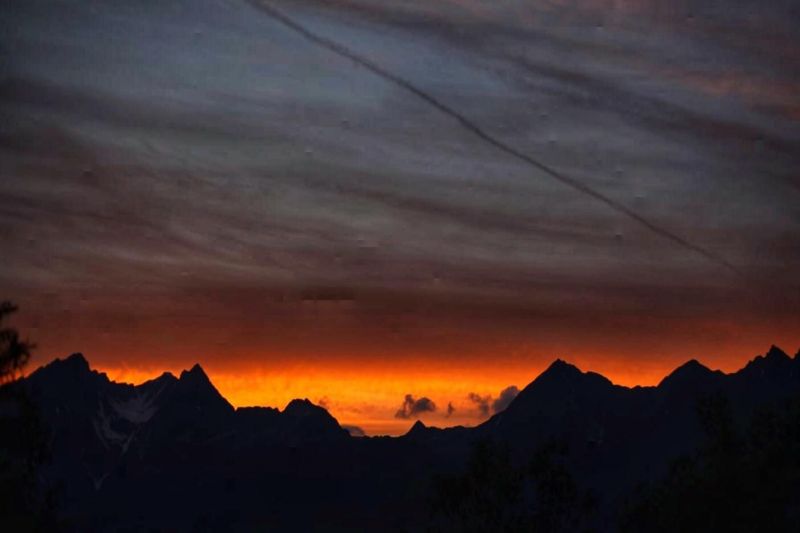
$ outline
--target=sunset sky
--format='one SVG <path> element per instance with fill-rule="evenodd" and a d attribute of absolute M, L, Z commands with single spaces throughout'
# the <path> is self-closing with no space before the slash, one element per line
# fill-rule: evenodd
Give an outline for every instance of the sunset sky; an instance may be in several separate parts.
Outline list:
<path fill-rule="evenodd" d="M 653 384 L 690 357 L 729 372 L 776 344 L 794 355 L 800 346 L 800 30 L 791 20 L 792 2 L 779 0 L 754 14 L 752 1 L 714 2 L 601 1 L 359 0 L 305 1 L 173 0 L 146 3 L 5 1 L 0 18 L 0 296 L 21 305 L 13 324 L 38 344 L 32 367 L 78 351 L 113 379 L 138 382 L 200 363 L 232 404 L 282 406 L 297 396 L 325 405 L 341 423 L 360 426 L 369 434 L 402 434 L 418 416 L 432 425 L 477 424 L 492 414 L 492 402 L 509 386 L 523 387 L 558 357 L 624 385 Z M 431 400 L 436 408 L 399 418 L 407 395 Z M 320 44 L 323 39 L 368 61 L 377 70 Z"/>

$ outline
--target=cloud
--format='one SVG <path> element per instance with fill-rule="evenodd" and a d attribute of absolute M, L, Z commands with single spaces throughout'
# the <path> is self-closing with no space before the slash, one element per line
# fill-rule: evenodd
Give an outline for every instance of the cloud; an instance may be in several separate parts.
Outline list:
<path fill-rule="evenodd" d="M 418 417 L 421 413 L 428 412 L 436 412 L 436 405 L 432 400 L 426 397 L 422 397 L 416 400 L 414 398 L 411 394 L 406 394 L 402 406 L 395 414 L 395 418 L 406 419 L 414 417 Z"/>
<path fill-rule="evenodd" d="M 452 402 L 448 402 L 447 408 L 446 417 L 450 417 L 455 411 L 455 407 L 453 406 Z"/>
<path fill-rule="evenodd" d="M 330 411 L 330 399 L 326 396 L 319 398 L 316 403 L 318 405 L 324 408 L 325 410 Z"/>
<path fill-rule="evenodd" d="M 517 386 L 511 385 L 501 391 L 499 395 L 492 403 L 492 410 L 494 413 L 498 413 L 506 409 L 512 401 L 518 394 L 519 390 Z"/>
<path fill-rule="evenodd" d="M 348 431 L 351 437 L 362 437 L 366 436 L 364 430 L 358 426 L 352 425 L 342 425 L 341 427 L 347 431 Z"/>
<path fill-rule="evenodd" d="M 475 404 L 481 416 L 488 416 L 490 408 L 491 396 L 487 395 L 485 397 L 473 392 L 470 392 L 466 398 Z"/>

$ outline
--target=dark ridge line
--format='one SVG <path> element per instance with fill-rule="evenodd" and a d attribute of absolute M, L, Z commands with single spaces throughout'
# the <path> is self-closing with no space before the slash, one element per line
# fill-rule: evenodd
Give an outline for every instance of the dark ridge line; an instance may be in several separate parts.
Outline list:
<path fill-rule="evenodd" d="M 315 33 L 263 0 L 248 0 L 253 6 L 310 41 L 336 54 L 346 58 L 362 66 L 375 74 L 413 94 L 444 114 L 456 120 L 462 127 L 493 147 L 531 166 L 563 184 L 604 204 L 613 210 L 628 217 L 658 235 L 690 251 L 694 252 L 739 276 L 744 276 L 733 264 L 712 252 L 660 226 L 613 199 L 539 161 L 502 141 L 488 133 L 464 115 L 443 103 L 405 79 L 392 73 L 365 57 L 334 41 Z"/>

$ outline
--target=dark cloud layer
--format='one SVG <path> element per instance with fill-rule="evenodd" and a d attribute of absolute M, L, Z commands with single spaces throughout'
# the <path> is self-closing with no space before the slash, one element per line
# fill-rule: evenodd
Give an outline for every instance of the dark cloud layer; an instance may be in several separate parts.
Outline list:
<path fill-rule="evenodd" d="M 434 402 L 430 399 L 426 397 L 415 399 L 411 394 L 407 394 L 404 399 L 402 406 L 397 411 L 394 416 L 399 419 L 404 419 L 415 418 L 424 413 L 430 413 L 435 412 L 437 408 Z"/>
<path fill-rule="evenodd" d="M 37 330 L 42 350 L 96 349 L 107 364 L 122 356 L 152 364 L 177 352 L 193 360 L 208 352 L 263 359 L 333 357 L 334 352 L 365 360 L 395 350 L 455 361 L 483 361 L 500 346 L 551 358 L 554 350 L 613 353 L 641 360 L 673 354 L 677 359 L 736 348 L 746 357 L 772 342 L 792 345 L 800 306 L 800 187 L 798 183 L 800 119 L 797 109 L 798 36 L 783 0 L 757 12 L 773 21 L 769 36 L 747 23 L 748 2 L 719 14 L 704 2 L 690 2 L 694 24 L 662 11 L 657 2 L 516 3 L 397 1 L 276 2 L 285 12 L 417 86 L 512 148 L 524 152 L 737 266 L 744 280 L 666 240 L 592 198 L 553 181 L 491 146 L 419 98 L 308 42 L 244 2 L 171 0 L 152 3 L 10 1 L 0 21 L 0 49 L 8 51 L 0 84 L 0 231 L 4 245 L 0 293 L 21 303 L 20 321 Z M 746 50 L 731 35 L 747 32 Z"/>

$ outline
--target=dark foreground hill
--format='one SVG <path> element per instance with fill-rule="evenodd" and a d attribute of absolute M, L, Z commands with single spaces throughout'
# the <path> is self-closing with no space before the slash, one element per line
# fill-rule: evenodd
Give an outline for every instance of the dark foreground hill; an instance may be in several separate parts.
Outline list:
<path fill-rule="evenodd" d="M 395 438 L 352 438 L 326 410 L 306 400 L 294 400 L 282 411 L 270 408 L 233 408 L 213 386 L 199 364 L 177 377 L 168 373 L 138 386 L 116 383 L 92 369 L 80 353 L 53 362 L 11 386 L 21 388 L 38 410 L 48 442 L 49 458 L 36 474 L 40 484 L 54 490 L 57 513 L 64 529 L 75 531 L 286 531 L 486 530 L 491 529 L 553 531 L 618 529 L 622 515 L 645 484 L 656 484 L 674 474 L 674 460 L 705 449 L 709 426 L 745 427 L 754 415 L 800 395 L 800 353 L 793 358 L 775 347 L 729 376 L 690 360 L 654 387 L 621 388 L 603 377 L 558 360 L 524 389 L 507 409 L 476 428 L 429 429 L 419 421 L 406 436 Z M 794 442 L 800 429 L 790 424 L 778 442 Z M 657 529 L 638 522 L 629 520 L 634 530 Z M 784 472 L 784 479 L 792 491 L 793 472 Z M 779 502 L 775 512 L 796 512 Z M 579 521 L 570 515 L 586 513 Z"/>

